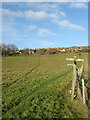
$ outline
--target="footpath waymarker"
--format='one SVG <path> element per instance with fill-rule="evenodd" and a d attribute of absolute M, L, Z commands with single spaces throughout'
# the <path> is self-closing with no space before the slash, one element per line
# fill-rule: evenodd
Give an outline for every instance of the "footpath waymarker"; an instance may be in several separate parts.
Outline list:
<path fill-rule="evenodd" d="M 70 60 L 71 61 L 76 60 L 73 58 L 66 58 L 66 60 Z M 84 59 L 76 59 L 78 61 L 84 61 Z"/>
<path fill-rule="evenodd" d="M 67 64 L 67 66 L 73 66 L 73 64 Z"/>
<path fill-rule="evenodd" d="M 85 61 L 82 59 L 77 59 L 75 55 L 74 58 L 66 58 L 66 60 L 73 61 L 73 64 L 67 64 L 67 66 L 73 66 L 73 75 L 72 88 L 72 99 L 73 101 L 75 88 L 76 82 L 76 69 L 77 61 Z"/>
<path fill-rule="evenodd" d="M 71 58 L 67 58 L 67 60 L 71 60 L 70 61 L 75 59 Z"/>
<path fill-rule="evenodd" d="M 77 61 L 84 61 L 84 59 L 77 59 Z"/>

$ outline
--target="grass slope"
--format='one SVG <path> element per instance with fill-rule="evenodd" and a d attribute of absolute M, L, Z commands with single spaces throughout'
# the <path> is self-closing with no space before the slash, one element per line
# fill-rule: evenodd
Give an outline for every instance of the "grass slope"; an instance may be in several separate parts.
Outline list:
<path fill-rule="evenodd" d="M 73 71 L 72 66 L 67 67 L 67 63 L 70 61 L 66 61 L 67 56 L 68 57 L 72 57 L 75 55 L 79 58 L 78 54 L 72 53 L 66 53 L 68 54 L 50 55 L 45 55 L 39 56 L 41 55 L 35 56 L 36 55 L 23 56 L 7 57 L 3 57 L 2 72 L 2 81 L 3 83 L 2 88 L 3 90 L 2 95 L 3 93 L 2 108 L 3 118 L 73 118 L 77 117 L 81 118 L 85 118 L 87 117 L 87 113 L 86 113 L 83 105 L 81 104 L 78 105 L 78 102 L 80 103 L 80 101 L 75 101 L 71 101 L 71 96 L 69 93 L 70 88 L 71 90 L 72 82 L 72 73 Z M 77 105 L 79 106 L 79 109 L 77 109 Z M 79 63 L 79 67 L 80 65 L 82 63 Z"/>

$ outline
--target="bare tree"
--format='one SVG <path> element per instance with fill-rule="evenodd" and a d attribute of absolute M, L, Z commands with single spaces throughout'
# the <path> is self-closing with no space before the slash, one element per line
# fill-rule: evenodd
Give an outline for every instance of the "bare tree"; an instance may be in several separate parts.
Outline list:
<path fill-rule="evenodd" d="M 0 46 L 2 53 L 3 56 L 8 55 L 10 55 L 15 54 L 16 50 L 18 50 L 16 46 L 14 44 L 10 44 L 6 45 L 7 44 L 2 43 Z"/>

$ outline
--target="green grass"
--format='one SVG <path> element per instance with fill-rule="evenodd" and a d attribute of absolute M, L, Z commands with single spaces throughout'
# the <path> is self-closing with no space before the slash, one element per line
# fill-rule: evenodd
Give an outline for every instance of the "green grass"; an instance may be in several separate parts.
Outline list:
<path fill-rule="evenodd" d="M 3 81 L 2 88 L 3 92 L 1 93 L 3 94 L 2 107 L 3 118 L 71 118 L 80 117 L 82 118 L 87 116 L 87 114 L 83 112 L 81 112 L 83 109 L 83 105 L 81 105 L 80 112 L 81 113 L 77 113 L 74 109 L 74 103 L 71 99 L 71 94 L 70 96 L 69 91 L 71 88 L 72 84 L 73 70 L 72 66 L 67 67 L 67 63 L 73 63 L 71 62 L 66 60 L 67 57 L 73 57 L 75 54 L 78 58 L 79 57 L 77 53 L 71 53 L 63 54 L 65 53 L 61 53 L 57 55 L 37 55 L 21 56 L 3 57 L 2 64 L 2 83 Z M 79 68 L 81 65 L 81 63 L 79 63 Z M 76 102 L 76 106 L 77 108 L 77 104 Z"/>

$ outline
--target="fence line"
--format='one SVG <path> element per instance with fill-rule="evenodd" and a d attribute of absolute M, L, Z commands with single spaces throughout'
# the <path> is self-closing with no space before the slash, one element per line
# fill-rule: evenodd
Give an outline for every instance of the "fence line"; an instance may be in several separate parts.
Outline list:
<path fill-rule="evenodd" d="M 84 60 L 83 63 L 81 67 L 80 68 L 79 70 L 76 65 L 73 65 L 73 75 L 72 88 L 72 99 L 74 99 L 75 93 L 77 97 L 77 94 L 82 100 L 85 105 L 86 103 L 86 96 L 88 95 L 87 92 L 87 88 L 85 86 L 84 81 L 83 74 L 82 74 L 84 70 Z M 76 92 L 76 91 L 77 91 L 78 92 Z"/>
<path fill-rule="evenodd" d="M 72 87 L 72 101 L 78 94 L 78 97 L 79 95 L 85 105 L 86 101 L 86 95 L 88 99 L 88 97 L 87 90 L 84 83 L 83 73 L 84 69 L 84 59 L 80 59 L 80 58 L 77 59 L 75 55 L 74 58 L 67 58 L 66 60 L 74 61 L 73 64 L 66 64 L 68 65 L 66 66 L 71 66 L 72 65 L 73 67 L 73 74 Z M 77 61 L 82 61 L 82 65 L 78 70 L 77 66 Z"/>

